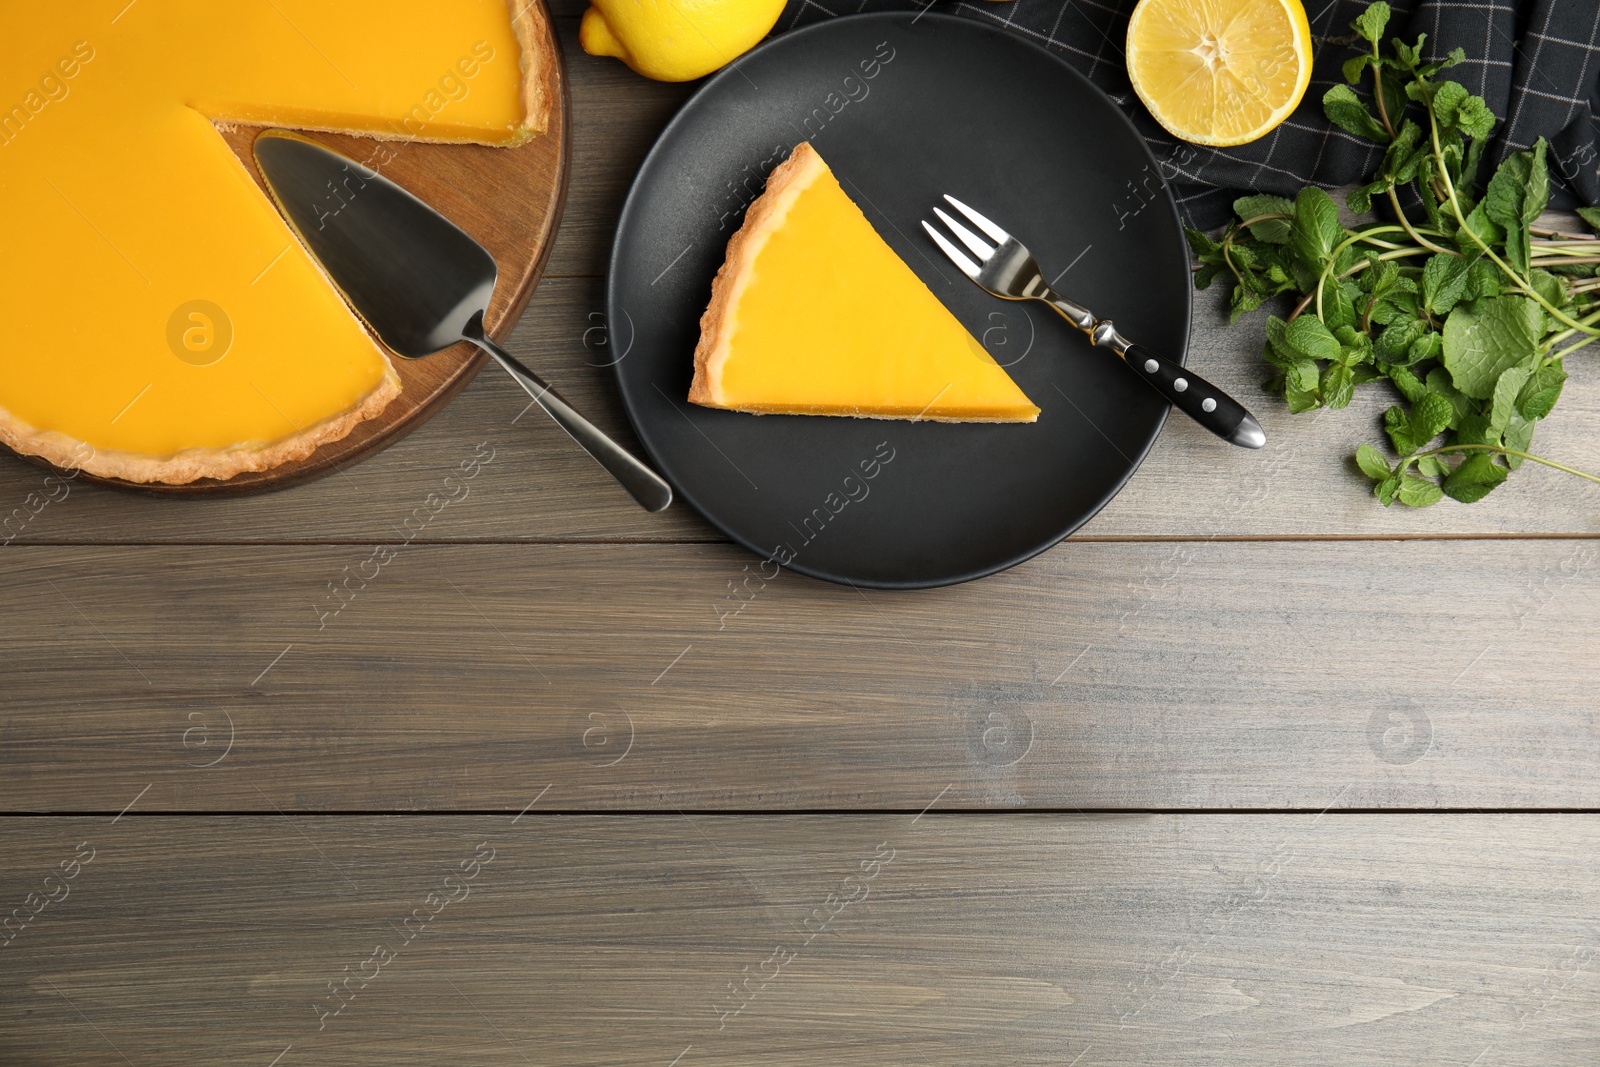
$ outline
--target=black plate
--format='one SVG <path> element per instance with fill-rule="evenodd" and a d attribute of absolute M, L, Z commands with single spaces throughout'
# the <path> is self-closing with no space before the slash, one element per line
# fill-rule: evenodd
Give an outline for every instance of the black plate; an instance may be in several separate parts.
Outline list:
<path fill-rule="evenodd" d="M 951 584 L 998 572 L 1055 544 L 1097 512 L 1131 476 L 1159 432 L 1169 407 L 1108 351 L 1093 348 L 1079 331 L 1042 304 L 1002 302 L 979 289 L 948 264 L 918 226 L 946 191 L 981 210 L 1027 243 L 1064 294 L 1117 321 L 1124 335 L 1181 360 L 1190 328 L 1190 273 L 1176 207 L 1142 138 L 1113 102 L 1061 60 L 1011 32 L 956 15 L 885 13 L 841 17 L 785 34 L 741 58 L 706 84 L 668 125 L 636 177 L 618 225 L 608 288 L 610 340 L 623 401 L 646 450 L 688 503 L 750 550 L 814 577 L 866 586 L 906 588 Z M 810 140 L 881 234 L 1008 371 L 1044 413 L 1032 425 L 987 425 L 743 414 L 706 409 L 686 402 L 699 321 L 726 244 L 769 171 L 800 140 Z"/>

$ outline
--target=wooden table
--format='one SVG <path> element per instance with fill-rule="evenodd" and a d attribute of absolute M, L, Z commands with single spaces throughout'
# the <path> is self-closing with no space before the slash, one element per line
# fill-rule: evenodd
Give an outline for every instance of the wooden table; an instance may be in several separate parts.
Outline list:
<path fill-rule="evenodd" d="M 276 495 L 190 502 L 74 486 L 6 531 L 0 677 L 0 904 L 38 913 L 0 945 L 0 1064 L 51 1064 L 873 1064 L 1593 1065 L 1600 1053 L 1600 645 L 1600 495 L 1561 474 L 1528 468 L 1481 505 L 1380 508 L 1344 457 L 1377 434 L 1378 390 L 1348 411 L 1291 417 L 1267 399 L 1255 403 L 1272 442 L 1262 454 L 1224 447 L 1175 418 L 1126 490 L 1072 540 L 1007 574 L 939 592 L 866 593 L 786 575 L 730 600 L 751 559 L 687 510 L 641 513 L 501 375 L 487 375 L 409 440 L 341 475 Z M 641 155 L 690 88 L 649 83 L 576 47 L 577 4 L 557 5 L 572 82 L 575 156 L 570 199 L 549 272 L 510 346 L 608 430 L 629 437 L 606 363 L 602 283 L 612 222 Z M 1228 330 L 1211 298 L 1201 300 L 1191 364 L 1230 391 L 1257 396 L 1259 322 Z M 1538 444 L 1570 464 L 1600 469 L 1600 376 L 1585 355 Z M 407 534 L 406 518 L 474 455 L 470 493 Z M 44 487 L 39 470 L 0 460 L 0 513 Z M 383 544 L 399 554 L 346 602 L 329 592 Z"/>

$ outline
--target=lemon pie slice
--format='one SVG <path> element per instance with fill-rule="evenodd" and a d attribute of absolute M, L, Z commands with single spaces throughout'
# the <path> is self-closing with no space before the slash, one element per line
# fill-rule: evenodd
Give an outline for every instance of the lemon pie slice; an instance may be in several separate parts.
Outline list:
<path fill-rule="evenodd" d="M 881 238 L 809 143 L 801 143 L 771 177 L 729 244 L 726 259 L 713 282 L 711 302 L 703 316 L 689 400 L 699 405 L 756 413 L 806 414 L 949 421 L 1033 422 L 1040 410 Z"/>
<path fill-rule="evenodd" d="M 95 474 L 143 482 L 180 483 L 266 469 L 307 455 L 377 413 L 399 393 L 399 381 L 385 354 L 343 303 L 217 131 L 218 124 L 271 125 L 366 134 L 379 138 L 515 146 L 544 131 L 555 97 L 556 58 L 526 0 L 78 0 L 66 3 L 0 2 L 0 233 L 0 315 L 9 337 L 0 354 L 0 440 L 14 449 Z"/>

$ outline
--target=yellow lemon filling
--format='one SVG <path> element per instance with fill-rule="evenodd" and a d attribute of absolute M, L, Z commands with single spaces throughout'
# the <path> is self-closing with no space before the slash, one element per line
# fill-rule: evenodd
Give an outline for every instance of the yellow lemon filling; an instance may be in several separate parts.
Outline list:
<path fill-rule="evenodd" d="M 379 411 L 399 390 L 387 358 L 344 305 L 219 134 L 215 124 L 275 125 L 366 133 L 382 138 L 515 144 L 545 127 L 544 77 L 531 71 L 508 0 L 340 0 L 92 0 L 54 5 L 0 0 L 7 32 L 0 40 L 0 222 L 7 254 L 0 260 L 0 306 L 10 337 L 0 352 L 0 439 L 14 448 L 111 477 L 178 482 L 266 468 L 307 453 Z"/>
<path fill-rule="evenodd" d="M 772 175 L 762 196 L 751 206 L 714 283 L 711 303 L 703 317 L 690 400 L 701 405 L 758 413 L 812 414 L 951 421 L 1035 421 L 1040 411 L 964 327 L 881 238 L 810 145 L 802 143 Z"/>

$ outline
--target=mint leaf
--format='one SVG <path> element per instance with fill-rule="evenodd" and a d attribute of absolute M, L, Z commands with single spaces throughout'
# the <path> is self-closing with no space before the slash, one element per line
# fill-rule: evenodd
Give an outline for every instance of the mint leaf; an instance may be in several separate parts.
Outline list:
<path fill-rule="evenodd" d="M 1451 469 L 1448 463 L 1440 456 L 1424 456 L 1417 460 L 1416 466 L 1419 472 L 1427 476 L 1440 477 L 1447 476 Z"/>
<path fill-rule="evenodd" d="M 1458 82 L 1452 81 L 1445 81 L 1435 85 L 1432 96 L 1432 103 L 1435 116 L 1442 129 L 1453 129 L 1457 125 L 1458 109 L 1470 95 L 1465 87 Z"/>
<path fill-rule="evenodd" d="M 1458 174 L 1454 180 L 1464 206 L 1469 210 L 1475 200 L 1474 189 L 1477 173 L 1481 164 L 1485 147 L 1484 141 L 1480 138 L 1474 137 L 1468 144 L 1466 157 L 1461 164 Z M 1494 117 L 1485 104 L 1483 110 L 1491 126 Z M 1463 108 L 1463 115 L 1472 101 L 1481 101 L 1473 96 Z"/>
<path fill-rule="evenodd" d="M 1417 444 L 1410 433 L 1410 421 L 1403 408 L 1395 404 L 1386 410 L 1384 416 L 1385 430 L 1395 451 L 1403 457 L 1417 451 Z"/>
<path fill-rule="evenodd" d="M 1294 203 L 1286 198 L 1265 194 L 1241 197 L 1234 202 L 1234 210 L 1242 221 L 1248 221 L 1263 215 L 1281 214 L 1291 217 L 1294 211 Z M 1264 242 L 1274 244 L 1287 244 L 1292 229 L 1290 218 L 1279 219 L 1268 219 L 1253 223 L 1247 227 L 1254 238 Z"/>
<path fill-rule="evenodd" d="M 1460 420 L 1477 411 L 1477 404 L 1454 387 L 1448 371 L 1441 367 L 1435 367 L 1427 373 L 1425 391 L 1441 396 L 1451 404 L 1453 413 L 1447 427 L 1453 429 L 1459 425 Z"/>
<path fill-rule="evenodd" d="M 1519 415 L 1513 413 L 1504 432 L 1503 444 L 1506 448 L 1526 452 L 1530 447 L 1537 423 L 1533 420 L 1525 419 Z M 1514 470 L 1518 469 L 1524 461 L 1522 457 L 1508 454 L 1504 458 L 1509 469 Z"/>
<path fill-rule="evenodd" d="M 1364 39 L 1374 45 L 1378 43 L 1389 21 L 1391 13 L 1389 5 L 1381 0 L 1367 7 L 1350 25 Z"/>
<path fill-rule="evenodd" d="M 1320 372 L 1317 363 L 1309 359 L 1302 359 L 1286 353 L 1269 351 L 1266 355 L 1269 361 L 1283 372 L 1283 382 L 1286 394 L 1290 391 L 1311 395 L 1314 399 L 1318 385 Z"/>
<path fill-rule="evenodd" d="M 1298 414 L 1320 407 L 1321 401 L 1315 389 L 1302 389 L 1292 382 L 1286 379 L 1285 386 L 1285 397 L 1291 414 Z M 1314 370 L 1315 364 L 1306 364 Z"/>
<path fill-rule="evenodd" d="M 1358 321 L 1350 290 L 1354 287 L 1347 281 L 1342 282 L 1330 275 L 1323 286 L 1323 298 L 1322 315 L 1327 327 L 1334 331 L 1355 326 Z"/>
<path fill-rule="evenodd" d="M 1408 422 L 1409 436 L 1417 447 L 1421 447 L 1446 429 L 1455 418 L 1455 408 L 1447 398 L 1437 393 L 1430 392 L 1421 398 L 1415 406 Z"/>
<path fill-rule="evenodd" d="M 1414 46 L 1409 46 L 1397 38 L 1391 40 L 1391 45 L 1398 61 L 1403 69 L 1411 70 L 1417 67 L 1420 61 L 1421 53 L 1427 34 L 1421 34 Z"/>
<path fill-rule="evenodd" d="M 1542 135 L 1536 141 L 1532 149 L 1529 167 L 1530 172 L 1524 187 L 1524 198 L 1522 208 L 1522 220 L 1525 224 L 1534 222 L 1548 205 L 1549 189 L 1549 173 L 1546 159 L 1548 146 Z"/>
<path fill-rule="evenodd" d="M 1268 362 L 1283 371 L 1283 386 L 1286 398 L 1290 400 L 1292 410 L 1308 410 L 1317 405 L 1316 391 L 1319 381 L 1320 370 L 1315 360 L 1297 351 L 1287 340 L 1288 328 L 1284 321 L 1271 315 L 1267 323 L 1267 345 L 1264 355 Z M 1295 397 L 1310 401 L 1309 405 L 1296 407 Z"/>
<path fill-rule="evenodd" d="M 1539 367 L 1524 386 L 1517 400 L 1518 411 L 1524 419 L 1537 420 L 1547 416 L 1558 399 L 1567 376 L 1560 359 L 1548 365 Z"/>
<path fill-rule="evenodd" d="M 1464 232 L 1457 234 L 1457 242 L 1463 253 L 1482 255 L 1477 245 L 1468 234 L 1476 236 L 1479 242 L 1489 245 L 1501 244 L 1504 240 L 1505 232 L 1503 226 L 1488 216 L 1488 199 L 1477 204 L 1466 216 Z M 1485 261 L 1491 269 L 1495 269 L 1491 261 Z"/>
<path fill-rule="evenodd" d="M 1444 328 L 1443 361 L 1458 389 L 1469 397 L 1488 399 L 1500 375 L 1510 368 L 1531 360 L 1536 353 L 1544 323 L 1542 309 L 1530 299 L 1518 296 L 1501 296 L 1477 300 L 1471 305 L 1457 306 L 1450 314 Z"/>
<path fill-rule="evenodd" d="M 1407 474 L 1400 482 L 1398 497 L 1402 503 L 1412 507 L 1426 507 L 1436 503 L 1443 498 L 1444 493 L 1440 486 L 1430 481 Z"/>
<path fill-rule="evenodd" d="M 1408 367 L 1397 365 L 1387 367 L 1384 371 L 1408 402 L 1415 404 L 1429 392 L 1428 388 Z"/>
<path fill-rule="evenodd" d="M 1530 169 L 1526 153 L 1518 152 L 1507 157 L 1496 170 L 1489 183 L 1482 205 L 1488 218 L 1503 228 L 1506 256 L 1514 268 L 1523 273 L 1528 271 L 1529 246 L 1522 218 L 1522 203 Z"/>
<path fill-rule="evenodd" d="M 1354 382 L 1351 368 L 1340 363 L 1335 363 L 1328 366 L 1323 373 L 1320 386 L 1324 405 L 1332 410 L 1347 407 L 1353 396 Z"/>
<path fill-rule="evenodd" d="M 1371 363 L 1373 355 L 1371 338 L 1366 334 L 1358 331 L 1351 326 L 1345 326 L 1334 332 L 1342 348 L 1338 361 L 1353 368 L 1365 364 Z M 1373 371 L 1374 376 L 1379 372 Z"/>
<path fill-rule="evenodd" d="M 1495 434 L 1503 434 L 1512 416 L 1516 414 L 1516 399 L 1530 375 L 1530 371 L 1524 367 L 1513 367 L 1501 374 L 1493 390 L 1489 420 L 1490 431 Z"/>
<path fill-rule="evenodd" d="M 1540 297 L 1544 299 L 1553 306 L 1560 307 L 1565 301 L 1565 295 L 1562 283 L 1557 277 L 1547 271 L 1535 268 L 1529 274 L 1530 285 Z"/>
<path fill-rule="evenodd" d="M 1578 207 L 1576 210 L 1577 214 L 1588 224 L 1593 231 L 1600 234 L 1600 208 L 1590 207 Z"/>
<path fill-rule="evenodd" d="M 1489 136 L 1496 119 L 1492 111 L 1481 97 L 1469 96 L 1459 107 L 1457 114 L 1457 126 L 1465 134 L 1476 141 L 1481 141 Z"/>
<path fill-rule="evenodd" d="M 1504 290 L 1502 273 L 1494 263 L 1486 258 L 1480 258 L 1469 267 L 1466 299 L 1475 300 L 1481 297 L 1500 295 Z"/>
<path fill-rule="evenodd" d="M 1342 66 L 1342 73 L 1347 83 L 1356 84 L 1361 78 L 1362 72 L 1369 66 L 1381 66 L 1381 62 L 1378 57 L 1370 53 L 1364 53 L 1344 62 Z"/>
<path fill-rule="evenodd" d="M 1549 181 L 1546 160 L 1547 144 L 1541 136 L 1532 149 L 1516 152 L 1505 159 L 1490 180 L 1484 201 L 1488 217 L 1505 229 L 1506 257 L 1517 270 L 1526 275 L 1529 270 L 1529 239 L 1527 227 L 1542 213 L 1548 202 Z"/>
<path fill-rule="evenodd" d="M 1372 201 L 1375 196 L 1385 195 L 1393 183 L 1385 179 L 1381 179 L 1352 190 L 1346 195 L 1346 203 L 1351 212 L 1358 214 L 1365 214 L 1371 210 Z"/>
<path fill-rule="evenodd" d="M 1256 279 L 1252 271 L 1260 265 L 1260 259 L 1257 246 L 1246 243 L 1234 243 L 1229 250 L 1229 254 L 1235 265 L 1241 269 L 1242 279 L 1247 285 L 1255 283 Z"/>
<path fill-rule="evenodd" d="M 1381 325 L 1389 326 L 1407 323 L 1419 317 L 1423 309 L 1417 300 L 1416 285 L 1411 279 L 1402 278 L 1396 281 L 1380 293 L 1375 293 L 1370 316 L 1372 321 Z M 1396 351 L 1402 351 L 1410 345 L 1408 341 L 1403 344 L 1397 343 Z"/>
<path fill-rule="evenodd" d="M 1307 187 L 1300 192 L 1295 201 L 1295 217 L 1289 247 L 1295 254 L 1295 279 L 1302 291 L 1312 290 L 1318 282 L 1324 266 L 1332 257 L 1333 249 L 1348 236 L 1338 220 L 1337 207 L 1325 191 L 1315 187 Z"/>
<path fill-rule="evenodd" d="M 1355 458 L 1358 466 L 1369 478 L 1380 481 L 1389 477 L 1392 472 L 1391 466 L 1377 449 L 1367 444 L 1363 444 L 1358 447 Z"/>
<path fill-rule="evenodd" d="M 1441 70 L 1458 65 L 1465 61 L 1465 53 L 1463 48 L 1458 47 L 1451 50 L 1449 54 L 1443 59 L 1419 65 L 1416 72 L 1425 78 L 1429 77 Z M 1420 50 L 1422 42 L 1425 38 L 1426 34 L 1419 36 L 1418 49 Z"/>
<path fill-rule="evenodd" d="M 1221 245 L 1203 232 L 1185 225 L 1183 228 L 1186 240 L 1189 245 L 1192 254 L 1203 261 L 1208 257 L 1214 255 L 1221 256 Z"/>
<path fill-rule="evenodd" d="M 1265 298 L 1266 294 L 1254 289 L 1247 285 L 1242 284 L 1235 286 L 1230 299 L 1230 324 L 1234 323 L 1243 315 L 1258 308 Z"/>
<path fill-rule="evenodd" d="M 1378 174 L 1396 184 L 1403 184 L 1414 179 L 1426 155 L 1426 148 L 1418 145 L 1423 130 L 1417 123 L 1409 119 L 1404 119 L 1394 140 L 1386 151 L 1384 159 L 1379 168 Z M 1389 114 L 1395 116 L 1400 114 L 1400 109 L 1390 107 Z M 1403 96 L 1398 103 L 1404 104 Z"/>
<path fill-rule="evenodd" d="M 1331 122 L 1353 135 L 1382 144 L 1389 144 L 1389 134 L 1369 111 L 1349 85 L 1335 83 L 1325 94 L 1322 101 L 1325 114 Z"/>
<path fill-rule="evenodd" d="M 1392 475 L 1375 485 L 1374 492 L 1385 507 L 1390 506 L 1395 500 L 1400 484 L 1400 476 Z"/>
<path fill-rule="evenodd" d="M 1412 364 L 1438 359 L 1442 353 L 1442 338 L 1439 333 L 1431 329 L 1427 329 L 1424 333 L 1410 344 L 1407 349 L 1407 361 Z"/>
<path fill-rule="evenodd" d="M 1446 479 L 1442 490 L 1454 499 L 1463 503 L 1472 503 L 1481 499 L 1506 479 L 1507 469 L 1494 464 L 1490 455 L 1483 452 L 1472 452 Z"/>
<path fill-rule="evenodd" d="M 1424 267 L 1422 289 L 1426 306 L 1432 314 L 1445 315 L 1465 296 L 1470 263 L 1465 257 L 1436 254 L 1428 259 Z"/>
<path fill-rule="evenodd" d="M 1499 435 L 1491 430 L 1488 415 L 1474 412 L 1461 417 L 1458 423 L 1452 445 L 1487 445 L 1496 447 L 1500 445 Z"/>
<path fill-rule="evenodd" d="M 1427 334 L 1429 327 L 1424 321 L 1408 318 L 1384 329 L 1375 340 L 1374 347 L 1375 356 L 1382 362 L 1390 364 L 1408 365 L 1413 362 L 1410 354 L 1413 344 Z"/>
<path fill-rule="evenodd" d="M 1341 352 L 1338 341 L 1323 323 L 1313 315 L 1301 315 L 1285 325 L 1282 344 L 1299 358 L 1323 361 L 1336 360 Z"/>

